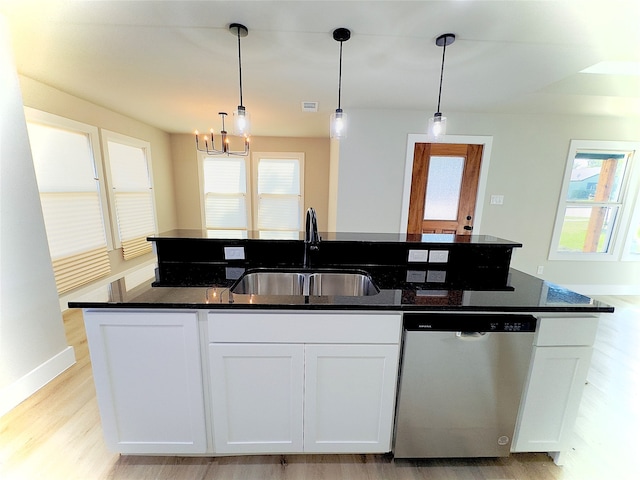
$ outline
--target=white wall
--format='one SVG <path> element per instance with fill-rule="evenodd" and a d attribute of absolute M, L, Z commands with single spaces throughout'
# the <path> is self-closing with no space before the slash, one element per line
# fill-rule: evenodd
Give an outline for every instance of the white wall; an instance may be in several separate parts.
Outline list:
<path fill-rule="evenodd" d="M 565 116 L 478 114 L 445 112 L 448 118 L 448 133 L 456 135 L 484 135 L 493 137 L 492 152 L 483 209 L 482 224 L 477 234 L 489 234 L 523 243 L 524 247 L 514 252 L 513 267 L 534 275 L 539 265 L 544 267 L 544 278 L 561 284 L 575 286 L 588 293 L 610 293 L 613 285 L 617 291 L 640 294 L 640 265 L 636 262 L 575 262 L 547 260 L 563 175 L 571 139 L 640 141 L 640 119 Z M 336 226 L 338 231 L 363 231 L 396 232 L 400 231 L 407 134 L 425 132 L 429 112 L 406 112 L 394 110 L 349 110 L 349 136 L 340 144 Z M 490 194 L 504 194 L 504 205 L 489 205 Z"/>
<path fill-rule="evenodd" d="M 21 95 L 10 48 L 8 30 L 4 18 L 0 15 L 0 114 L 0 416 L 5 413 L 75 362 L 73 348 L 67 345 L 48 247 L 33 163 L 29 145 Z"/>

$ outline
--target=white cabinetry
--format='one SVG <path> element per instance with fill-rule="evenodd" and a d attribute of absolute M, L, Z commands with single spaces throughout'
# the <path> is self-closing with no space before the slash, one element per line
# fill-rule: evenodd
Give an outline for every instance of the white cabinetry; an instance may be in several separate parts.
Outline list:
<path fill-rule="evenodd" d="M 85 323 L 98 401 L 106 443 L 111 450 L 127 454 L 190 454 L 205 453 L 207 448 L 205 415 L 197 312 L 122 311 L 117 309 L 89 310 L 84 312 Z"/>
<path fill-rule="evenodd" d="M 549 452 L 557 464 L 562 464 L 562 453 L 567 450 L 583 392 L 592 354 L 592 348 L 599 319 L 595 316 L 587 318 L 542 318 L 539 325 L 532 358 L 532 363 L 516 430 L 516 438 L 512 452 Z"/>
<path fill-rule="evenodd" d="M 303 444 L 303 433 L 301 428 L 303 416 L 303 382 L 304 376 L 303 345 L 287 344 L 210 344 L 209 350 L 215 444 L 215 453 L 268 453 L 301 452 Z"/>
<path fill-rule="evenodd" d="M 383 453 L 391 450 L 401 322 L 401 314 L 297 313 L 213 313 L 209 314 L 209 331 L 210 377 L 214 434 L 214 449 L 216 453 L 290 453 L 294 452 Z"/>

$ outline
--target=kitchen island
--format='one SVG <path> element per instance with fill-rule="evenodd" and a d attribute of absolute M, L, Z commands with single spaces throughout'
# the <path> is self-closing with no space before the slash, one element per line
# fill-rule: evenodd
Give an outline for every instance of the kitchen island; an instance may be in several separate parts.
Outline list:
<path fill-rule="evenodd" d="M 127 454 L 210 455 L 277 453 L 385 453 L 393 451 L 394 421 L 405 312 L 529 314 L 536 319 L 537 327 L 516 426 L 507 441 L 511 452 L 549 451 L 560 464 L 575 420 L 589 363 L 599 315 L 613 310 L 610 306 L 509 268 L 511 250 L 521 245 L 492 237 L 435 236 L 412 239 L 384 235 L 363 237 L 325 236 L 306 269 L 317 271 L 347 268 L 367 272 L 378 289 L 375 295 L 261 295 L 232 293 L 233 286 L 245 273 L 260 269 L 302 268 L 305 241 L 208 239 L 192 233 L 173 232 L 153 238 L 159 256 L 155 280 L 127 291 L 120 282 L 114 283 L 109 300 L 73 302 L 70 307 L 83 308 L 105 438 L 110 448 Z"/>

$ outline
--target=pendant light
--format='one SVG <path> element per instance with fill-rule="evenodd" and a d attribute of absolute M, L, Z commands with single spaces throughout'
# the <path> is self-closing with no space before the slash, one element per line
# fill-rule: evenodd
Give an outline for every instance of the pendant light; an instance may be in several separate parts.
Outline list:
<path fill-rule="evenodd" d="M 241 51 L 241 37 L 246 37 L 248 34 L 248 29 L 244 25 L 237 23 L 232 23 L 229 27 L 230 33 L 237 35 L 238 47 L 238 58 L 239 82 L 240 104 L 233 115 L 234 121 L 234 134 L 240 136 L 249 136 L 250 120 L 249 115 L 243 105 L 242 84 L 242 74 Z"/>
<path fill-rule="evenodd" d="M 330 123 L 330 137 L 339 139 L 346 137 L 347 117 L 341 108 L 341 88 L 342 66 L 342 43 L 350 39 L 351 33 L 349 29 L 343 28 L 338 28 L 333 31 L 333 38 L 340 43 L 339 72 L 338 99 L 338 107 L 331 116 Z"/>
<path fill-rule="evenodd" d="M 438 47 L 442 47 L 443 49 L 441 68 L 439 89 L 437 107 L 437 111 L 432 118 L 429 119 L 428 128 L 428 137 L 432 140 L 437 140 L 441 137 L 446 134 L 446 117 L 444 117 L 440 111 L 440 107 L 442 87 L 445 59 L 446 47 L 455 42 L 455 35 L 451 33 L 447 33 L 439 36 L 435 42 Z"/>
<path fill-rule="evenodd" d="M 209 155 L 220 155 L 247 156 L 249 153 L 249 138 L 250 118 L 248 113 L 243 105 L 242 84 L 241 47 L 241 37 L 246 37 L 248 34 L 248 29 L 244 25 L 237 23 L 232 23 L 229 27 L 230 32 L 237 37 L 238 43 L 238 58 L 239 80 L 240 106 L 233 113 L 233 134 L 244 138 L 244 151 L 231 151 L 229 146 L 230 140 L 227 132 L 225 128 L 225 118 L 228 114 L 225 112 L 218 112 L 222 120 L 222 128 L 220 132 L 222 140 L 221 148 L 217 149 L 214 143 L 214 130 L 210 129 L 210 139 L 207 135 L 203 137 L 204 148 L 202 148 L 199 132 L 195 130 L 195 137 L 196 149 Z"/>

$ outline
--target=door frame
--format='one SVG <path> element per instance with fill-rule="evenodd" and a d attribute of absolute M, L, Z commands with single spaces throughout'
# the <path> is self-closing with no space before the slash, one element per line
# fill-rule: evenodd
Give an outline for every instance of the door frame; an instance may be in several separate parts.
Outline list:
<path fill-rule="evenodd" d="M 483 145 L 480 174 L 478 184 L 474 218 L 474 234 L 479 234 L 481 224 L 488 173 L 492 146 L 493 136 L 444 135 L 438 143 L 459 144 L 474 144 Z M 416 143 L 436 143 L 428 139 L 428 134 L 408 134 L 405 165 L 405 171 L 403 188 L 400 233 L 406 234 L 408 219 L 413 167 L 414 153 Z"/>

